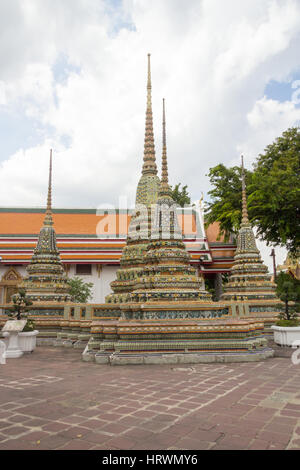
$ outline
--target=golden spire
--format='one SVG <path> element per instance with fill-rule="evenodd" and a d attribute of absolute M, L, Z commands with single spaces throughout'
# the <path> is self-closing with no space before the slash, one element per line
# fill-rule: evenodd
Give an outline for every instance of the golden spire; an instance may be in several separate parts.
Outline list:
<path fill-rule="evenodd" d="M 164 185 L 168 185 L 168 174 L 167 157 L 166 138 L 166 129 L 165 110 L 165 99 L 163 99 L 163 133 L 162 152 L 162 176 L 161 181 Z"/>
<path fill-rule="evenodd" d="M 244 161 L 243 155 L 241 155 L 242 169 L 242 224 L 249 224 L 249 221 L 247 207 L 246 187 L 245 180 Z"/>
<path fill-rule="evenodd" d="M 45 221 L 46 224 L 53 224 L 52 215 L 52 148 L 50 151 L 49 176 L 48 189 L 47 204 Z"/>
<path fill-rule="evenodd" d="M 162 154 L 162 172 L 160 188 L 159 193 L 160 196 L 164 195 L 164 196 L 168 195 L 169 196 L 171 195 L 171 191 L 168 182 L 168 172 L 167 155 L 166 134 L 166 128 L 165 107 L 165 99 L 163 99 L 163 121 Z"/>
<path fill-rule="evenodd" d="M 145 132 L 144 153 L 144 161 L 142 173 L 143 175 L 148 174 L 157 175 L 157 170 L 155 154 L 154 138 L 153 127 L 152 102 L 151 97 L 151 75 L 150 54 L 148 54 L 148 69 L 147 92 L 147 97 L 146 120 Z"/>

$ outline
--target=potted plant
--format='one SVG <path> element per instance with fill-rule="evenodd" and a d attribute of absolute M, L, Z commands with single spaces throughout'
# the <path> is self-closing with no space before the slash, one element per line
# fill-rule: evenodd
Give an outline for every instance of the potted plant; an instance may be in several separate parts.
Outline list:
<path fill-rule="evenodd" d="M 27 319 L 25 326 L 22 331 L 18 333 L 19 341 L 19 346 L 22 352 L 31 352 L 35 349 L 36 345 L 36 337 L 39 332 L 35 329 L 35 325 L 32 319 L 27 318 L 28 312 L 32 303 L 26 295 L 26 289 L 20 288 L 17 294 L 12 296 L 13 306 L 9 309 L 12 312 L 7 315 L 14 318 L 17 320 L 23 319 Z"/>
<path fill-rule="evenodd" d="M 298 315 L 300 312 L 300 281 L 299 281 L 288 274 L 281 272 L 276 278 L 276 282 L 277 286 L 276 291 L 277 295 L 280 299 L 284 303 L 283 309 L 279 315 L 279 320 L 272 328 L 274 332 L 274 342 L 282 346 L 292 346 L 296 341 L 300 341 L 300 321 Z"/>

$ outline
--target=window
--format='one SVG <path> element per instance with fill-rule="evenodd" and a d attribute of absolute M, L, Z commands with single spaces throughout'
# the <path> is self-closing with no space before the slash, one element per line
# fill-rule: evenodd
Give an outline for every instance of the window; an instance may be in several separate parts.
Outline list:
<path fill-rule="evenodd" d="M 76 267 L 76 274 L 81 275 L 91 275 L 92 273 L 92 265 L 90 264 L 77 264 Z"/>

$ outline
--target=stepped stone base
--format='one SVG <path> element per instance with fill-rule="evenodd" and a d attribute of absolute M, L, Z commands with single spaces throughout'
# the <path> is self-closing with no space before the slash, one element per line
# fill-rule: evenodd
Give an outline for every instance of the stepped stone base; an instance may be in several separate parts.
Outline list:
<path fill-rule="evenodd" d="M 94 321 L 91 327 L 92 336 L 87 345 L 82 355 L 82 359 L 88 362 L 92 361 L 102 364 L 120 365 L 125 364 L 166 364 L 220 362 L 241 362 L 258 361 L 273 356 L 273 350 L 268 348 L 267 341 L 263 333 L 264 327 L 263 323 L 224 318 L 223 319 L 197 320 L 192 319 L 186 320 L 142 320 Z"/>
<path fill-rule="evenodd" d="M 95 362 L 99 364 L 121 365 L 156 364 L 185 364 L 208 363 L 223 363 L 246 362 L 251 362 L 260 361 L 274 356 L 274 351 L 270 348 L 265 348 L 258 351 L 236 352 L 224 352 L 218 353 L 214 352 L 196 353 L 158 353 L 136 354 L 122 354 L 114 353 L 110 355 L 103 353 L 93 353 L 89 351 L 84 352 L 82 356 L 83 361 L 88 362 Z"/>

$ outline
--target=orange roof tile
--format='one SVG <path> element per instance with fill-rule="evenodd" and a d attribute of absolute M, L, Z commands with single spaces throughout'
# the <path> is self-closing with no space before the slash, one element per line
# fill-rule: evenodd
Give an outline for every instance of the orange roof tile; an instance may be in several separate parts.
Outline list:
<path fill-rule="evenodd" d="M 79 210 L 78 213 L 70 212 L 66 210 L 57 214 L 54 210 L 53 216 L 54 226 L 57 235 L 92 235 L 90 236 L 120 235 L 126 237 L 127 231 L 131 216 L 125 213 L 107 214 L 86 213 Z M 38 234 L 43 223 L 45 215 L 45 212 L 33 212 L 14 209 L 12 212 L 4 211 L 0 211 L 0 235 L 31 235 Z M 183 227 L 185 234 L 196 234 L 196 224 L 195 217 L 191 214 L 179 214 L 178 217 L 179 224 Z"/>

